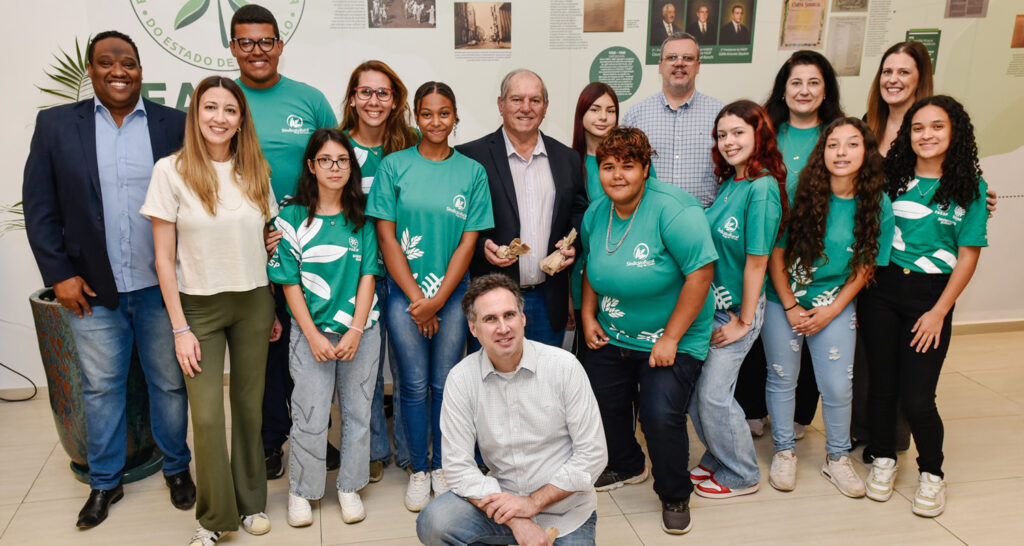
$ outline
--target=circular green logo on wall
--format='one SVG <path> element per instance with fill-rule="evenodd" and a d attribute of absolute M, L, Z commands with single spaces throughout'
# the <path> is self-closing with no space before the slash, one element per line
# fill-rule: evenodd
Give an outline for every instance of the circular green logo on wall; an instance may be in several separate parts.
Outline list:
<path fill-rule="evenodd" d="M 176 58 L 190 65 L 213 71 L 233 71 L 239 69 L 229 49 L 231 17 L 238 9 L 250 3 L 246 0 L 129 0 L 139 21 L 148 34 L 165 50 Z M 277 20 L 281 39 L 287 43 L 294 34 L 303 13 L 305 0 L 260 0 L 260 4 L 270 10 Z"/>
<path fill-rule="evenodd" d="M 626 47 L 614 46 L 606 49 L 596 56 L 590 68 L 590 82 L 598 81 L 608 84 L 616 93 L 620 101 L 625 101 L 632 97 L 639 87 L 642 75 L 642 66 L 637 55 Z"/>

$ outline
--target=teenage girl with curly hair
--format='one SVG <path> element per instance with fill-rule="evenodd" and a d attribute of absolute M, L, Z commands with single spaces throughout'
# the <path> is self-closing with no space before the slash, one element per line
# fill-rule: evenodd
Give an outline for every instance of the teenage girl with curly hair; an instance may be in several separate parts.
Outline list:
<path fill-rule="evenodd" d="M 897 469 L 895 443 L 897 400 L 902 404 L 918 451 L 919 486 L 912 502 L 913 513 L 930 518 L 943 513 L 945 502 L 945 486 L 942 469 L 943 425 L 935 403 L 936 387 L 950 340 L 953 306 L 975 271 L 982 247 L 987 246 L 987 214 L 984 197 L 987 186 L 981 175 L 973 125 L 962 105 L 951 97 L 939 95 L 918 101 L 908 112 L 884 164 L 897 223 L 892 244 L 892 264 L 879 270 L 877 285 L 864 292 L 858 305 L 870 365 L 869 408 L 870 444 L 865 450 L 865 460 L 874 459 L 867 486 L 867 496 L 882 502 L 891 497 Z"/>

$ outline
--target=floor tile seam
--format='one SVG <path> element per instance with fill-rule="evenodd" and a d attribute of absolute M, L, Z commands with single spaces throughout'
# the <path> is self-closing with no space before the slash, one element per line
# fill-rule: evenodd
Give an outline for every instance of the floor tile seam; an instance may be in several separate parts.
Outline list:
<path fill-rule="evenodd" d="M 33 477 L 31 485 L 27 489 L 18 504 L 24 504 L 29 494 L 36 485 L 39 479 L 46 467 L 46 463 L 53 454 L 60 442 L 58 441 L 53 443 L 49 452 L 44 459 L 42 464 L 34 477 Z"/>
<path fill-rule="evenodd" d="M 969 381 L 991 392 L 1002 396 L 1002 393 L 983 383 L 977 379 L 970 376 L 969 374 L 973 371 L 982 371 L 980 370 L 974 370 L 970 371 L 958 371 L 959 374 Z"/>

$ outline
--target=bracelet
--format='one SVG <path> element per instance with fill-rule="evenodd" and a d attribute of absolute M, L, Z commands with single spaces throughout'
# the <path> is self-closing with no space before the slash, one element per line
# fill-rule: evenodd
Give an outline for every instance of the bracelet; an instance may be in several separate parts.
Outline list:
<path fill-rule="evenodd" d="M 796 301 L 792 306 L 785 308 L 784 309 L 785 312 L 787 312 L 793 309 L 799 305 L 798 301 L 797 303 Z"/>
<path fill-rule="evenodd" d="M 349 330 L 353 330 L 358 332 L 361 334 L 365 333 L 364 332 L 364 330 L 360 328 L 358 328 L 354 326 L 350 326 L 349 329 Z"/>
<path fill-rule="evenodd" d="M 186 326 L 180 329 L 172 329 L 172 333 L 175 335 L 179 334 L 184 333 L 190 330 L 190 326 L 186 324 Z"/>

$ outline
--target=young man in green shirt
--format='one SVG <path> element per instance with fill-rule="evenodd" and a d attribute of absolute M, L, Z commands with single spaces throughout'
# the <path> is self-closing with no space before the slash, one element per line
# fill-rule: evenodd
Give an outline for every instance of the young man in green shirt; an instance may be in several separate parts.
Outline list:
<path fill-rule="evenodd" d="M 239 8 L 232 17 L 230 50 L 238 63 L 240 71 L 239 82 L 246 96 L 263 153 L 271 167 L 271 184 L 276 197 L 284 199 L 293 195 L 302 164 L 302 157 L 310 135 L 318 128 L 337 126 L 336 117 L 328 101 L 320 91 L 308 85 L 282 76 L 277 69 L 284 45 L 275 17 L 268 9 L 253 3 Z M 291 424 L 288 406 L 293 384 L 288 369 L 289 320 L 282 291 L 275 285 L 276 314 L 280 325 L 280 336 L 270 344 L 266 373 L 266 388 L 263 403 L 263 424 L 262 433 L 266 458 L 268 479 L 275 479 L 283 475 L 282 446 L 288 436 Z M 339 464 L 339 452 L 328 444 L 327 467 L 334 470 Z"/>

